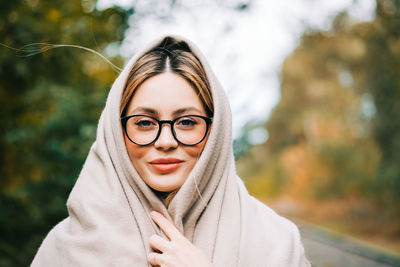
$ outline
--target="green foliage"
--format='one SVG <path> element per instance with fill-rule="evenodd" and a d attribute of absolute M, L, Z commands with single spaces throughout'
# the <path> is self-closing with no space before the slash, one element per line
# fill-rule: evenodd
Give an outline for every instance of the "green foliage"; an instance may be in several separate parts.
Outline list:
<path fill-rule="evenodd" d="M 310 30 L 303 35 L 300 45 L 285 61 L 282 70 L 281 100 L 266 123 L 269 134 L 267 143 L 239 160 L 239 167 L 242 161 L 250 165 L 241 169 L 243 175 L 256 184 L 254 191 L 260 194 L 261 184 L 266 184 L 268 170 L 260 167 L 260 161 L 276 170 L 275 179 L 281 179 L 280 183 L 269 181 L 270 186 L 275 186 L 277 190 L 265 189 L 264 196 L 276 191 L 281 191 L 299 198 L 323 200 L 346 198 L 359 199 L 360 203 L 366 200 L 375 204 L 388 220 L 400 218 L 400 211 L 397 206 L 400 201 L 400 35 L 400 0 L 377 0 L 376 18 L 371 22 L 354 24 L 345 12 L 338 14 L 330 31 Z M 248 160 L 254 158 L 256 152 L 257 161 Z"/>
<path fill-rule="evenodd" d="M 329 171 L 321 173 L 317 173 L 311 174 L 312 180 L 312 194 L 316 199 L 323 200 L 335 198 L 344 198 L 349 195 L 354 196 L 359 196 L 365 194 L 370 188 L 372 180 L 375 176 L 375 172 L 378 162 L 375 156 L 378 151 L 375 146 L 367 141 L 358 141 L 354 143 L 319 144 L 313 151 L 319 160 L 319 164 Z"/>
<path fill-rule="evenodd" d="M 94 140 L 97 122 L 104 104 L 108 90 L 116 75 L 108 65 L 98 57 L 78 49 L 68 48 L 59 48 L 29 57 L 17 57 L 13 51 L 4 47 L 0 47 L 0 111 L 2 115 L 2 122 L 0 126 L 0 168 L 2 176 L 0 183 L 0 266 L 27 266 L 32 259 L 39 245 L 50 228 L 67 215 L 65 204 L 69 193 L 78 175 L 91 144 Z M 0 21 L 0 42 L 13 47 L 19 47 L 31 43 L 42 42 L 60 44 L 75 44 L 95 49 L 104 54 L 105 47 L 112 42 L 120 42 L 127 26 L 127 16 L 132 12 L 113 9 L 101 11 L 94 9 L 95 1 L 2 1 L 0 14 L 4 19 Z M 122 59 L 115 57 L 116 65 L 122 65 Z"/>
<path fill-rule="evenodd" d="M 400 14 L 400 1 L 378 1 L 377 10 L 377 18 L 374 24 L 374 31 L 369 32 L 367 36 L 368 43 L 365 63 L 368 67 L 365 70 L 365 80 L 361 83 L 373 96 L 377 111 L 376 115 L 373 120 L 373 136 L 379 146 L 382 153 L 382 159 L 380 167 L 378 171 L 374 185 L 376 194 L 380 204 L 387 205 L 390 203 L 400 203 L 400 109 Z M 393 207 L 393 212 L 399 213 L 398 207 Z"/>
<path fill-rule="evenodd" d="M 246 186 L 251 193 L 256 197 L 260 199 L 264 199 L 271 198 L 275 197 L 282 193 L 282 191 L 285 187 L 285 183 L 284 176 L 282 172 L 283 170 L 275 158 L 271 158 L 267 163 L 260 167 L 260 169 L 253 174 L 248 176 L 248 178 L 244 177 Z"/>

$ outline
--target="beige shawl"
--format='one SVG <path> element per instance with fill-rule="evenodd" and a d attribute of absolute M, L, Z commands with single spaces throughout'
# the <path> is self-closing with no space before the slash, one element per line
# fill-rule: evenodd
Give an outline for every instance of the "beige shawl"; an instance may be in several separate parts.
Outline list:
<path fill-rule="evenodd" d="M 139 57 L 159 43 L 163 38 L 156 41 L 132 58 L 112 86 L 106 104 L 99 121 L 96 140 L 91 148 L 82 170 L 67 202 L 69 216 L 54 227 L 47 236 L 40 247 L 31 266 L 85 266 L 149 266 L 146 259 L 150 250 L 148 238 L 155 233 L 163 235 L 148 215 L 150 211 L 157 210 L 173 222 L 182 233 L 199 248 L 203 250 L 217 267 L 238 266 L 308 266 L 298 231 L 295 225 L 249 195 L 240 179 L 236 174 L 232 148 L 231 123 L 231 112 L 226 95 L 203 55 L 195 45 L 186 39 L 176 36 L 171 37 L 186 42 L 203 65 L 210 83 L 214 105 L 214 115 L 212 127 L 207 143 L 197 163 L 183 185 L 167 207 L 163 203 L 142 180 L 131 163 L 125 147 L 119 116 L 121 96 L 132 65 Z"/>

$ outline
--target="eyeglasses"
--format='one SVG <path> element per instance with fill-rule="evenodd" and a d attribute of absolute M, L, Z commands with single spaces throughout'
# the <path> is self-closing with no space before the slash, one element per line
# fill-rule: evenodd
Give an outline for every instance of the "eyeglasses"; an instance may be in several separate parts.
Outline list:
<path fill-rule="evenodd" d="M 128 138 L 132 143 L 143 146 L 148 145 L 156 141 L 160 135 L 162 127 L 165 123 L 170 125 L 172 134 L 176 141 L 181 144 L 191 146 L 198 144 L 203 141 L 207 134 L 210 125 L 212 121 L 212 118 L 198 115 L 187 115 L 178 117 L 173 120 L 159 120 L 151 116 L 145 115 L 131 115 L 120 118 L 125 132 Z"/>

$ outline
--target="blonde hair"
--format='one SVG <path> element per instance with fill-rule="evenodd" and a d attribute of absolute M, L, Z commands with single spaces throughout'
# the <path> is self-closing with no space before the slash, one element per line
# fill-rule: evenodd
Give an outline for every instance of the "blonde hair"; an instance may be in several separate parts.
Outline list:
<path fill-rule="evenodd" d="M 170 37 L 166 37 L 154 48 L 139 58 L 134 64 L 131 70 L 122 95 L 120 107 L 120 115 L 125 116 L 130 102 L 137 88 L 146 80 L 160 73 L 170 72 L 178 74 L 190 83 L 196 91 L 205 108 L 207 115 L 212 117 L 214 110 L 212 96 L 209 83 L 204 69 L 200 61 L 192 52 L 185 42 L 178 42 L 174 39 Z M 167 207 L 170 202 L 177 193 L 179 189 L 166 193 L 155 191 L 159 197 L 163 200 Z"/>
<path fill-rule="evenodd" d="M 170 72 L 178 74 L 190 83 L 196 91 L 206 110 L 208 116 L 213 116 L 213 102 L 210 87 L 203 67 L 200 61 L 192 52 L 185 42 L 178 42 L 174 39 L 170 37 L 167 37 L 162 40 L 158 46 L 146 53 L 135 62 L 130 72 L 121 100 L 120 112 L 121 116 L 124 116 L 136 89 L 147 79 L 161 73 Z"/>

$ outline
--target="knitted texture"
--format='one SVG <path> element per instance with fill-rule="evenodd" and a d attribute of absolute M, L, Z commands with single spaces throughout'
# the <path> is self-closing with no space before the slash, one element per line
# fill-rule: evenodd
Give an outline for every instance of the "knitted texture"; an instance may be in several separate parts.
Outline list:
<path fill-rule="evenodd" d="M 113 85 L 98 124 L 96 140 L 91 148 L 81 172 L 67 202 L 69 216 L 54 227 L 47 236 L 40 247 L 31 266 L 86 266 L 150 266 L 147 261 L 147 255 L 151 250 L 148 240 L 151 235 L 158 234 L 165 237 L 158 227 L 150 218 L 149 211 L 157 210 L 174 223 L 179 230 L 196 246 L 203 250 L 216 267 L 237 266 L 308 266 L 297 227 L 248 194 L 242 182 L 236 173 L 232 147 L 232 127 L 230 107 L 224 91 L 200 50 L 190 41 L 178 36 L 169 36 L 176 40 L 185 42 L 199 59 L 203 66 L 210 84 L 214 107 L 213 121 L 207 142 L 201 155 L 185 182 L 167 207 L 163 203 L 143 181 L 131 163 L 125 146 L 119 111 L 121 98 L 130 70 L 138 58 L 162 42 L 166 36 L 163 36 L 135 55 L 127 64 Z"/>

